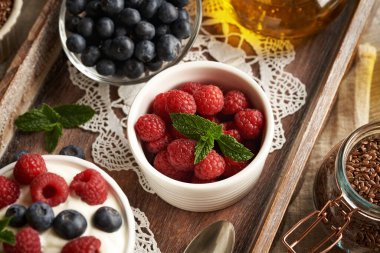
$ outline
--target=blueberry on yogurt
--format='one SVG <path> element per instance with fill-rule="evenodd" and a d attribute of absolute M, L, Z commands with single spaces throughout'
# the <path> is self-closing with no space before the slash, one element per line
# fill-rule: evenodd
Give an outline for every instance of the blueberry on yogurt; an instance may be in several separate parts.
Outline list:
<path fill-rule="evenodd" d="M 64 210 L 57 215 L 53 222 L 53 228 L 56 233 L 62 238 L 68 240 L 74 239 L 74 238 L 78 237 L 84 233 L 87 227 L 87 222 L 85 218 L 82 214 L 75 210 Z"/>
<path fill-rule="evenodd" d="M 95 227 L 105 232 L 111 233 L 117 231 L 122 225 L 122 219 L 118 211 L 111 207 L 106 206 L 104 207 L 100 207 L 95 213 L 93 217 L 92 221 Z"/>
<path fill-rule="evenodd" d="M 52 225 L 54 218 L 54 212 L 52 208 L 47 204 L 43 202 L 35 202 L 28 208 L 25 214 L 29 225 L 36 230 L 40 232 L 42 232 L 50 228 Z"/>

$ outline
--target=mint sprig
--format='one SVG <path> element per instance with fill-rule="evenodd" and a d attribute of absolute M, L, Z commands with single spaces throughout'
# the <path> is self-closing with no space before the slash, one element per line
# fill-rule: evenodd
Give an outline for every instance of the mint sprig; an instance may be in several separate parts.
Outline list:
<path fill-rule="evenodd" d="M 180 113 L 171 113 L 170 115 L 174 127 L 181 133 L 187 137 L 196 140 L 197 142 L 195 149 L 195 155 L 194 164 L 196 164 L 203 160 L 214 147 L 215 140 L 217 142 L 220 149 L 224 155 L 236 161 L 245 161 L 249 160 L 253 157 L 253 153 L 247 148 L 230 135 L 223 134 L 222 128 L 223 127 L 215 123 L 202 117 L 195 115 Z"/>
<path fill-rule="evenodd" d="M 15 245 L 16 242 L 14 233 L 11 231 L 6 229 L 7 225 L 8 226 L 11 219 L 12 218 L 5 218 L 1 220 L 0 221 L 0 242 L 6 243 L 11 245 Z"/>
<path fill-rule="evenodd" d="M 85 123 L 91 119 L 94 116 L 95 112 L 91 107 L 83 105 L 71 104 L 58 106 L 53 108 L 44 103 L 41 107 L 32 109 L 18 117 L 15 122 L 18 129 L 25 132 L 45 132 L 45 148 L 48 152 L 52 152 L 56 147 L 64 128 L 73 128 Z"/>

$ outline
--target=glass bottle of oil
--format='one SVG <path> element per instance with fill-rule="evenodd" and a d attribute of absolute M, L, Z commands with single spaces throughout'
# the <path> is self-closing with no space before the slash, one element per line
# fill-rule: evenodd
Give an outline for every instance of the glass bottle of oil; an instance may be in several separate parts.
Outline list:
<path fill-rule="evenodd" d="M 314 33 L 322 29 L 336 17 L 342 9 L 347 0 L 230 0 L 233 6 L 241 24 L 246 27 L 253 30 L 258 33 L 278 38 L 284 38 L 291 39 L 304 37 Z"/>

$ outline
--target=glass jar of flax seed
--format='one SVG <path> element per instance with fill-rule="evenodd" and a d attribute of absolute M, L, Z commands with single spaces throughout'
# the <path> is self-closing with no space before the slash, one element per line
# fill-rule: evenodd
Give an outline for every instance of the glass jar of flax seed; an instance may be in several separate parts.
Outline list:
<path fill-rule="evenodd" d="M 300 221 L 284 236 L 283 241 L 285 245 L 291 252 L 295 252 L 294 248 L 318 225 L 322 225 L 326 234 L 325 240 L 316 243 L 315 248 L 317 252 L 331 249 L 335 244 L 348 252 L 362 253 L 367 252 L 380 252 L 380 122 L 375 122 L 361 127 L 353 132 L 341 143 L 335 146 L 326 156 L 316 176 L 314 184 L 314 203 L 317 210 Z M 310 224 L 293 243 L 289 243 L 290 235 L 307 223 Z"/>

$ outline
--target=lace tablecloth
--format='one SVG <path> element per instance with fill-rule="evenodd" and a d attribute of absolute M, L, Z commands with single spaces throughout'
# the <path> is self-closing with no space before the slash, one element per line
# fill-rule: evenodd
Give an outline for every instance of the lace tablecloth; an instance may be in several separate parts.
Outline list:
<path fill-rule="evenodd" d="M 228 1 L 209 1 L 203 7 L 203 25 L 200 34 L 194 44 L 193 48 L 182 61 L 209 60 L 210 59 L 229 64 L 247 73 L 259 83 L 271 101 L 275 122 L 275 133 L 271 151 L 281 149 L 286 140 L 281 120 L 285 117 L 297 111 L 304 105 L 306 97 L 305 85 L 290 73 L 285 71 L 285 67 L 294 60 L 296 54 L 292 44 L 288 41 L 272 39 L 258 35 L 244 28 L 231 18 L 234 13 L 230 6 L 225 3 Z M 95 163 L 109 170 L 133 170 L 138 176 L 140 184 L 144 190 L 153 194 L 153 190 L 149 186 L 140 169 L 132 164 L 134 160 L 125 135 L 126 123 L 130 106 L 135 96 L 144 84 L 118 87 L 118 99 L 110 99 L 110 86 L 97 83 L 84 76 L 69 63 L 70 77 L 74 85 L 83 90 L 85 94 L 78 102 L 92 107 L 98 112 L 92 121 L 82 126 L 83 129 L 99 134 L 92 146 L 92 155 Z M 136 252 L 160 252 L 159 248 L 149 227 L 149 221 L 142 210 L 134 208 L 137 230 Z M 220 34 L 210 33 L 208 28 L 217 25 L 222 27 Z M 124 114 L 122 118 L 117 117 L 114 112 L 114 108 L 121 108 Z M 253 51 L 247 55 L 246 51 Z"/>

